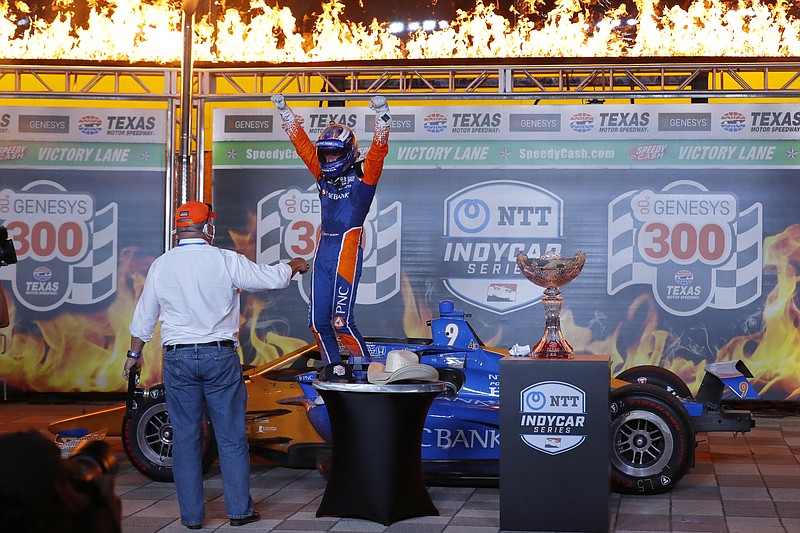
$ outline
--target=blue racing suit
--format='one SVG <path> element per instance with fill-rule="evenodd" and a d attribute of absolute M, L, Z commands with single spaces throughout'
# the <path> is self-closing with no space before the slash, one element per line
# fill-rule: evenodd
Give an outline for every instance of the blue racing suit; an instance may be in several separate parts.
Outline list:
<path fill-rule="evenodd" d="M 365 357 L 369 355 L 363 338 L 355 324 L 354 309 L 363 260 L 362 238 L 364 222 L 369 211 L 388 150 L 389 126 L 376 125 L 372 145 L 363 162 L 363 176 L 357 170 L 357 163 L 346 170 L 342 178 L 343 186 L 338 188 L 323 178 L 315 146 L 297 120 L 293 119 L 282 124 L 298 154 L 316 179 L 321 206 L 321 231 L 313 263 L 309 311 L 309 326 L 317 342 L 323 361 L 326 365 L 342 360 L 336 336 L 351 355 Z"/>

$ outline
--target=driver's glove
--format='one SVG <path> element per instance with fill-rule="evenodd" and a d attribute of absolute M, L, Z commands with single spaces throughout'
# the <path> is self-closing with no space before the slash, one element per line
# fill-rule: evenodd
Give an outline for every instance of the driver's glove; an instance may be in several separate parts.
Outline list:
<path fill-rule="evenodd" d="M 387 127 L 391 126 L 391 114 L 385 97 L 381 95 L 376 95 L 370 100 L 369 107 L 376 113 L 375 122 L 376 127 L 382 126 Z"/>
<path fill-rule="evenodd" d="M 286 103 L 283 94 L 277 93 L 272 95 L 270 99 L 273 104 L 278 110 L 284 123 L 290 122 L 295 120 L 295 116 L 293 112 Z"/>

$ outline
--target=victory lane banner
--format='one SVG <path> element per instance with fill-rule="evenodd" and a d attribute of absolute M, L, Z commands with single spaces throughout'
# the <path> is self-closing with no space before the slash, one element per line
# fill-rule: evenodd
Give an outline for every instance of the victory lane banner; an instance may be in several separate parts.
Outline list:
<path fill-rule="evenodd" d="M 543 332 L 542 289 L 525 280 L 514 261 L 520 251 L 533 258 L 552 250 L 568 258 L 581 250 L 588 256 L 582 274 L 563 290 L 562 330 L 577 353 L 611 355 L 612 375 L 637 364 L 656 364 L 675 371 L 696 391 L 706 363 L 740 358 L 750 367 L 767 400 L 796 400 L 800 373 L 800 345 L 796 326 L 788 318 L 794 297 L 794 246 L 800 227 L 794 204 L 800 134 L 800 105 L 719 105 L 454 106 L 404 107 L 391 103 L 393 119 L 389 153 L 366 226 L 364 275 L 359 288 L 356 322 L 366 336 L 428 337 L 427 320 L 435 313 L 439 299 L 452 299 L 458 308 L 472 315 L 469 321 L 487 345 L 535 344 Z M 296 256 L 312 258 L 319 224 L 319 204 L 314 181 L 280 128 L 280 115 L 269 105 L 262 109 L 219 109 L 214 114 L 213 155 L 215 208 L 228 231 L 218 237 L 220 245 L 246 251 L 259 262 L 270 263 Z M 249 334 L 264 340 L 271 331 L 281 335 L 270 347 L 278 351 L 313 339 L 307 329 L 307 279 L 301 278 L 285 291 L 267 296 L 249 322 Z M 362 150 L 369 148 L 375 120 L 368 108 L 298 108 L 294 109 L 313 140 L 330 120 L 353 127 Z"/>
<path fill-rule="evenodd" d="M 0 167 L 4 178 L 0 187 L 0 224 L 6 226 L 16 249 L 18 263 L 0 268 L 0 278 L 12 308 L 12 323 L 5 333 L 7 353 L 0 360 L 0 374 L 6 378 L 8 386 L 24 391 L 51 392 L 95 392 L 124 390 L 126 385 L 118 376 L 130 338 L 127 328 L 144 275 L 153 259 L 163 252 L 164 237 L 167 116 L 163 109 L 19 107 L 5 107 L 0 113 Z M 157 362 L 144 378 L 149 378 L 161 372 Z"/>

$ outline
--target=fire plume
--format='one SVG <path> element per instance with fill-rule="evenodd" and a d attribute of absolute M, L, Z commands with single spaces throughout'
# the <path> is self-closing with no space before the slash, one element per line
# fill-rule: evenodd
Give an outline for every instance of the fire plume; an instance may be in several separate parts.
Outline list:
<path fill-rule="evenodd" d="M 515 12 L 511 21 L 490 4 L 478 0 L 470 11 L 458 10 L 454 19 L 442 31 L 418 31 L 401 36 L 389 32 L 389 22 L 372 20 L 369 25 L 344 19 L 344 4 L 339 0 L 329 0 L 322 5 L 311 32 L 305 33 L 289 8 L 267 5 L 266 0 L 252 0 L 246 10 L 226 9 L 223 13 L 195 14 L 193 56 L 199 62 L 252 62 L 267 63 L 372 60 L 556 57 L 800 57 L 800 25 L 795 6 L 785 0 L 767 4 L 766 0 L 732 3 L 726 0 L 695 0 L 686 7 L 664 8 L 658 0 L 636 0 L 630 13 L 624 3 L 599 12 L 598 3 L 590 0 L 558 0 L 550 13 L 537 13 L 532 0 L 527 13 Z M 74 0 L 63 0 L 54 4 L 55 17 L 50 22 L 32 15 L 30 6 L 21 1 L 0 0 L 0 57 L 6 59 L 48 59 L 176 63 L 182 58 L 182 11 L 168 0 L 90 2 L 89 14 L 76 15 Z"/>

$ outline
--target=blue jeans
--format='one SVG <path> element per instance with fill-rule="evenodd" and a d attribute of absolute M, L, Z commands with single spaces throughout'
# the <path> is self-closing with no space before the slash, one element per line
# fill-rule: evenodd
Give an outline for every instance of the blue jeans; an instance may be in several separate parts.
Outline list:
<path fill-rule="evenodd" d="M 182 523 L 186 525 L 202 524 L 205 516 L 201 449 L 202 413 L 209 412 L 217 442 L 226 510 L 229 518 L 243 518 L 252 514 L 254 506 L 249 487 L 250 461 L 245 422 L 247 394 L 242 375 L 241 363 L 235 347 L 194 346 L 164 351 L 164 382 L 166 390 L 166 402 L 173 429 L 173 472 Z"/>

